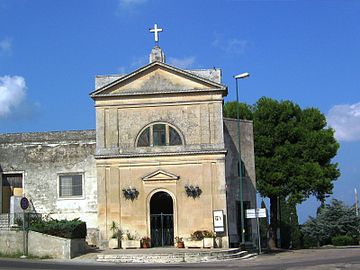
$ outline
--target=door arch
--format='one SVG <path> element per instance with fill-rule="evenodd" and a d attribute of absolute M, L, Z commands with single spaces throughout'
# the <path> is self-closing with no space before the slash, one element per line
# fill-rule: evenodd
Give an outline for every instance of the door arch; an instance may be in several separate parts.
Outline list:
<path fill-rule="evenodd" d="M 151 243 L 153 247 L 174 246 L 174 222 L 173 215 L 174 209 L 173 200 L 169 193 L 162 191 L 158 191 L 151 196 L 150 203 L 150 221 L 151 239 Z"/>

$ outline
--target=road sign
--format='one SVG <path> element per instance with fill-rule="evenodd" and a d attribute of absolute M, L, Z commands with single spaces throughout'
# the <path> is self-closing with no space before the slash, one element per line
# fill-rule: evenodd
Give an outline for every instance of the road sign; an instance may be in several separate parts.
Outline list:
<path fill-rule="evenodd" d="M 246 209 L 246 218 L 250 219 L 251 218 L 256 218 L 256 214 L 255 209 Z"/>
<path fill-rule="evenodd" d="M 255 209 L 247 209 L 246 212 L 246 218 L 250 219 L 253 218 L 257 218 L 257 217 L 259 218 L 266 217 L 266 208 L 257 208 L 255 212 Z"/>
<path fill-rule="evenodd" d="M 258 208 L 257 211 L 257 216 L 260 218 L 266 217 L 266 208 Z"/>
<path fill-rule="evenodd" d="M 23 210 L 26 210 L 29 206 L 29 202 L 27 198 L 26 197 L 22 197 L 20 201 L 20 205 Z"/>

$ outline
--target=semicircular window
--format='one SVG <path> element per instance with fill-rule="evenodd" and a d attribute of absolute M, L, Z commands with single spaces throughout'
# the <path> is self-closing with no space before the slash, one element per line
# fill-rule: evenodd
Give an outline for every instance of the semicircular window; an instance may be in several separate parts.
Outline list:
<path fill-rule="evenodd" d="M 182 145 L 182 140 L 180 135 L 174 128 L 167 124 L 161 123 L 156 123 L 151 125 L 144 129 L 138 138 L 137 145 L 139 147 L 159 146 L 163 146 Z"/>

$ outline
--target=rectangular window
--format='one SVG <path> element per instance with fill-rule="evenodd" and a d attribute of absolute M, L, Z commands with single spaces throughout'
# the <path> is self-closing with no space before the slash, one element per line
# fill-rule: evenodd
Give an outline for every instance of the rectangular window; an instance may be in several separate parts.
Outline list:
<path fill-rule="evenodd" d="M 72 175 L 60 175 L 59 178 L 59 197 L 80 197 L 83 195 L 82 188 L 82 175 L 80 174 L 74 174 Z"/>

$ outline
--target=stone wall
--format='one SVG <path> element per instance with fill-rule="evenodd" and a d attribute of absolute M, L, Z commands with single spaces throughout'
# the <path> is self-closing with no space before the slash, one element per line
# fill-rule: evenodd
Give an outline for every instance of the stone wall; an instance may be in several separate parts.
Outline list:
<path fill-rule="evenodd" d="M 27 249 L 27 254 L 40 257 L 44 257 L 46 256 L 57 259 L 70 259 L 85 253 L 86 249 L 86 244 L 84 239 L 68 239 L 47 235 L 33 231 L 29 231 L 27 235 L 27 246 L 25 245 L 26 251 Z M 24 253 L 24 239 L 22 231 L 0 231 L 0 249 L 1 253 L 7 254 Z"/>
<path fill-rule="evenodd" d="M 238 147 L 237 124 L 237 119 L 226 119 L 224 121 L 224 133 L 225 145 L 227 150 L 226 161 L 226 175 L 227 195 L 228 221 L 230 242 L 234 245 L 239 242 L 240 239 L 238 233 L 239 224 L 238 223 L 238 216 L 236 203 L 239 202 L 240 186 L 240 180 L 238 170 Z M 243 201 L 247 201 L 250 202 L 250 208 L 256 208 L 256 188 L 255 167 L 255 163 L 253 133 L 253 121 L 241 120 L 240 125 L 241 155 L 241 159 L 245 167 L 245 172 L 242 176 L 243 190 Z M 251 221 L 252 235 L 256 234 L 256 224 L 254 220 Z"/>
<path fill-rule="evenodd" d="M 70 259 L 85 253 L 86 249 L 85 239 L 69 239 L 57 237 L 36 232 L 32 231 L 29 231 L 28 236 L 28 253 L 37 256 L 42 257 L 47 256 L 58 259 Z M 43 244 L 46 243 L 46 245 Z"/>
<path fill-rule="evenodd" d="M 21 253 L 23 252 L 23 232 L 19 231 L 6 231 L 0 230 L 0 252 L 4 254 L 8 254 Z"/>
<path fill-rule="evenodd" d="M 129 100 L 123 100 L 120 104 L 107 101 L 97 101 L 96 115 L 97 137 L 97 155 L 127 155 L 157 153 L 164 153 L 164 147 L 136 147 L 136 140 L 140 133 L 147 125 L 157 122 L 167 123 L 173 125 L 180 133 L 185 141 L 183 145 L 175 146 L 168 146 L 165 152 L 175 152 L 196 151 L 224 149 L 222 123 L 222 95 L 206 96 L 193 96 L 184 94 L 177 97 L 163 97 L 143 99 L 143 103 L 135 104 L 139 101 Z M 144 107 L 144 103 L 149 105 Z"/>
<path fill-rule="evenodd" d="M 7 134 L 0 134 L 0 164 L 1 174 L 6 173 L 19 172 L 23 174 L 23 189 L 24 193 L 29 199 L 36 212 L 44 214 L 51 214 L 52 217 L 61 219 L 64 218 L 70 219 L 79 218 L 87 223 L 87 228 L 97 228 L 97 194 L 96 169 L 94 156 L 95 150 L 95 130 L 79 131 Z M 59 175 L 64 173 L 79 173 L 83 175 L 83 196 L 74 198 L 59 198 Z"/>

